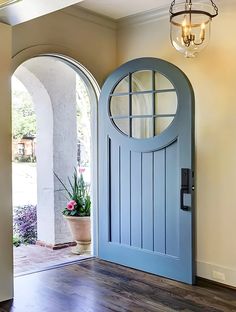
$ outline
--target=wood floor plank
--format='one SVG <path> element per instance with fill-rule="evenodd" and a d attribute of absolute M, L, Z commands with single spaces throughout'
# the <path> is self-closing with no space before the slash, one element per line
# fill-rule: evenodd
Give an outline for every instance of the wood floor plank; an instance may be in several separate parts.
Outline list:
<path fill-rule="evenodd" d="M 185 312 L 189 311 L 198 312 L 236 312 L 236 291 L 227 289 L 200 281 L 197 286 L 191 286 L 181 283 L 107 262 L 96 259 L 91 259 L 74 264 L 42 272 L 16 278 L 15 281 L 15 296 L 14 301 L 0 303 L 0 312 L 108 312 L 112 311 L 121 312 L 171 312 L 178 311 Z"/>
<path fill-rule="evenodd" d="M 184 297 L 186 302 L 191 297 L 191 303 L 196 302 L 195 308 L 197 312 L 197 305 L 201 303 L 204 305 L 206 302 L 207 306 L 207 311 L 211 311 L 210 309 L 210 305 L 221 310 L 223 305 L 223 312 L 227 307 L 230 311 L 236 307 L 236 294 L 234 290 L 224 290 L 224 298 L 221 297 L 222 293 L 222 287 L 219 287 L 220 291 L 217 293 L 217 287 L 212 285 L 209 290 L 205 285 L 201 287 L 195 286 L 191 286 L 181 283 L 152 275 L 140 272 L 136 276 L 136 280 L 141 280 L 144 284 L 145 282 L 153 287 L 157 287 L 167 292 L 171 293 L 171 296 Z M 131 279 L 134 274 L 134 271 L 126 268 L 125 271 L 126 278 L 130 277 Z M 110 271 L 112 270 L 112 267 L 114 267 L 117 275 L 118 271 L 124 267 L 111 264 L 109 265 Z M 199 310 L 203 311 L 202 305 Z M 156 285 L 158 280 L 158 286 Z M 204 287 L 204 291 L 203 291 L 202 287 Z M 227 293 L 229 294 L 227 297 Z"/>

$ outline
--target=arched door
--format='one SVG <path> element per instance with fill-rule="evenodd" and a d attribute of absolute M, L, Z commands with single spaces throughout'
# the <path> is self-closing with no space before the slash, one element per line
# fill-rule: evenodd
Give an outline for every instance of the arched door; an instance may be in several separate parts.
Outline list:
<path fill-rule="evenodd" d="M 193 260 L 193 207 L 192 203 L 193 181 L 194 111 L 194 94 L 189 81 L 182 71 L 168 62 L 154 58 L 140 58 L 129 62 L 121 66 L 108 77 L 102 89 L 99 104 L 99 257 L 103 259 L 148 272 L 193 284 L 194 279 Z"/>

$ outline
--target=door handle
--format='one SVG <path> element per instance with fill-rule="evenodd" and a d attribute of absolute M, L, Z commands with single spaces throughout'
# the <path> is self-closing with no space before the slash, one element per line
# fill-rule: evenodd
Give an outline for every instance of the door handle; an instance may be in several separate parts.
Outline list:
<path fill-rule="evenodd" d="M 183 211 L 188 211 L 191 206 L 191 193 L 192 185 L 190 185 L 192 181 L 191 170 L 186 168 L 182 168 L 181 171 L 181 179 L 180 198 L 180 209 L 185 210 Z M 186 201 L 185 199 L 187 196 L 190 197 L 190 203 L 186 203 Z"/>

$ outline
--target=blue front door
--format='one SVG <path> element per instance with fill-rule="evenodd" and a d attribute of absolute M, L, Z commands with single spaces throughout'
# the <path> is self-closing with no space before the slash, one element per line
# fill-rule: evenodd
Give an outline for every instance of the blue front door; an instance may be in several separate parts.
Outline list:
<path fill-rule="evenodd" d="M 99 104 L 99 257 L 102 259 L 191 284 L 194 280 L 193 253 L 193 178 L 194 114 L 194 94 L 189 81 L 182 71 L 168 62 L 154 58 L 141 58 L 128 62 L 120 67 L 108 77 L 102 89 Z"/>

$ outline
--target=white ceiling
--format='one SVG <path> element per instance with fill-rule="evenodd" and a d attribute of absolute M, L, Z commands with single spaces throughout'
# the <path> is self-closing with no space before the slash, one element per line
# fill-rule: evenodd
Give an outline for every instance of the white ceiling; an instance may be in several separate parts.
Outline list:
<path fill-rule="evenodd" d="M 8 24 L 13 25 L 19 24 L 52 12 L 59 10 L 71 5 L 78 3 L 83 0 L 23 0 L 16 3 L 8 6 L 4 8 L 0 9 L 0 21 Z"/>
<path fill-rule="evenodd" d="M 115 19 L 117 19 L 144 12 L 151 10 L 159 9 L 164 8 L 168 12 L 170 4 L 174 0 L 84 0 L 77 5 L 92 11 L 109 17 Z M 232 4 L 236 5 L 236 0 L 213 0 L 218 6 L 220 10 L 224 7 L 225 8 L 231 8 Z M 196 0 L 196 2 L 206 2 L 210 5 L 210 0 Z M 186 0 L 176 0 L 176 3 L 184 2 Z"/>
<path fill-rule="evenodd" d="M 167 6 L 171 4 L 171 0 L 83 0 L 79 5 L 79 6 L 109 17 L 116 19 L 139 13 L 150 10 L 160 8 L 164 6 L 169 7 Z"/>
<path fill-rule="evenodd" d="M 104 15 L 114 19 L 117 19 L 151 10 L 165 8 L 168 12 L 168 9 L 172 0 L 22 0 L 4 8 L 0 9 L 0 21 L 14 26 L 15 25 L 22 23 L 41 16 L 67 7 L 76 4 L 82 7 L 102 15 Z M 217 5 L 226 6 L 233 3 L 236 4 L 236 0 L 214 0 Z M 0 5 L 4 0 L 0 0 Z M 175 0 L 179 2 L 184 0 Z M 200 2 L 204 0 L 197 0 Z"/>

